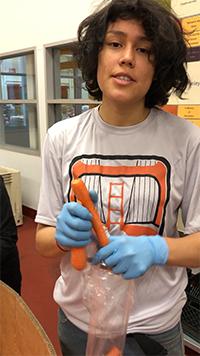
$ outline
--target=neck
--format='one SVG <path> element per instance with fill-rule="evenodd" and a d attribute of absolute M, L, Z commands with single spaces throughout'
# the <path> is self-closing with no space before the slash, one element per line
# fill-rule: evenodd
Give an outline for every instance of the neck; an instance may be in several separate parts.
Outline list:
<path fill-rule="evenodd" d="M 124 108 L 124 105 L 113 106 L 112 104 L 107 105 L 107 104 L 103 102 L 99 109 L 99 113 L 103 121 L 111 125 L 116 126 L 131 126 L 139 123 L 145 120 L 148 115 L 150 111 L 150 109 L 140 105 L 135 107 L 136 106 L 131 106 L 131 108 L 128 107 Z"/>

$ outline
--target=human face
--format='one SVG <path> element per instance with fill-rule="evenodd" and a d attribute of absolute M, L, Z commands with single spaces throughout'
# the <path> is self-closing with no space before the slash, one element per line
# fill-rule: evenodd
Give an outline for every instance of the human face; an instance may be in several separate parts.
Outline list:
<path fill-rule="evenodd" d="M 103 46 L 99 53 L 97 75 L 98 84 L 103 94 L 102 98 L 103 104 L 124 106 L 126 108 L 128 106 L 132 108 L 139 106 L 144 108 L 145 96 L 151 85 L 154 74 L 154 68 L 153 55 L 151 53 L 152 44 L 147 38 L 142 25 L 136 20 L 124 20 L 118 19 L 117 21 L 109 25 L 106 33 Z"/>

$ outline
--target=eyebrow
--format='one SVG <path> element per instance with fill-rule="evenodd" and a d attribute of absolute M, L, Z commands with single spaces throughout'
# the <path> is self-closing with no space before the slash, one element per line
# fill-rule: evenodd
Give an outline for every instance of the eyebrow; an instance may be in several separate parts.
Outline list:
<path fill-rule="evenodd" d="M 107 32 L 106 31 L 106 35 L 113 34 L 111 35 L 116 35 L 126 37 L 126 33 L 122 31 L 118 30 L 111 30 Z M 137 39 L 139 41 L 143 41 L 152 42 L 146 37 L 148 36 L 143 35 L 145 36 L 138 36 Z"/>

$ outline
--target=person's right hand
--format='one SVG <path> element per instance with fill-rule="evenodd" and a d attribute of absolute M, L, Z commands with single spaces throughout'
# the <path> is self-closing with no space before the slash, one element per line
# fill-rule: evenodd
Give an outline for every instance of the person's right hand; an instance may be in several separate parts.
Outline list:
<path fill-rule="evenodd" d="M 56 229 L 56 233 L 55 238 L 58 244 L 64 247 L 83 247 L 89 244 L 92 240 L 92 226 L 91 219 L 92 221 L 92 216 L 88 210 L 88 209 L 84 207 L 80 204 L 75 202 L 71 202 L 69 203 L 65 203 L 60 213 L 57 218 Z"/>

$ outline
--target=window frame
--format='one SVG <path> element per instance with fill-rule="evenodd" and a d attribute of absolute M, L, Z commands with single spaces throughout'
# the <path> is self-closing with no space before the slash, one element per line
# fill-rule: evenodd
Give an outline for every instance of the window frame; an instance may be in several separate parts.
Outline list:
<path fill-rule="evenodd" d="M 69 46 L 69 47 L 74 45 L 73 44 L 77 42 L 77 38 L 72 38 L 74 39 L 70 39 L 53 43 L 47 44 L 44 46 L 45 50 L 46 75 L 45 81 L 46 85 L 46 107 L 48 115 L 47 116 L 47 128 L 51 127 L 52 125 L 61 120 L 56 120 L 55 114 L 54 113 L 54 109 L 56 105 L 65 105 L 69 104 L 82 105 L 99 105 L 100 103 L 101 102 L 93 99 L 60 99 L 62 98 L 56 99 L 54 96 L 54 89 L 55 85 L 54 80 L 54 67 L 53 50 L 57 48 L 57 49 Z"/>
<path fill-rule="evenodd" d="M 20 56 L 31 54 L 33 54 L 34 60 L 34 65 L 35 83 L 35 99 L 0 99 L 0 105 L 7 104 L 19 105 L 22 104 L 27 105 L 27 106 L 32 104 L 35 105 L 36 118 L 37 128 L 35 139 L 37 140 L 37 148 L 35 149 L 32 148 L 15 145 L 9 144 L 4 144 L 0 142 L 0 149 L 21 153 L 27 154 L 29 155 L 40 156 L 40 125 L 39 120 L 38 97 L 38 89 L 37 70 L 37 66 L 36 47 L 28 47 L 30 48 L 26 48 L 18 50 L 1 53 L 0 54 L 0 60 L 7 59 Z"/>

